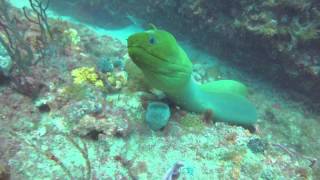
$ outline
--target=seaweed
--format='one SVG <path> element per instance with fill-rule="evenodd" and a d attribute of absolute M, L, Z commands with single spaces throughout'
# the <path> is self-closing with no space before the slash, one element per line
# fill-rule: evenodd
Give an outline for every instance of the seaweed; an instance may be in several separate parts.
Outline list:
<path fill-rule="evenodd" d="M 14 63 L 13 66 L 21 71 L 28 72 L 28 67 L 33 64 L 34 55 L 32 50 L 28 43 L 24 38 L 26 31 L 17 26 L 22 22 L 17 16 L 19 16 L 9 9 L 11 8 L 7 1 L 3 0 L 0 0 L 0 42 L 6 50 L 11 59 Z"/>

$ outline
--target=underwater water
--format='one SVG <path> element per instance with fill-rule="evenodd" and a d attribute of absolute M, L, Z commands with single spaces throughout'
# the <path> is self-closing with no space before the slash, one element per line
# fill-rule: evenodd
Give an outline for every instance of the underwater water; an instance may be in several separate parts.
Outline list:
<path fill-rule="evenodd" d="M 242 179 L 320 179 L 319 159 L 320 153 L 320 4 L 315 0 L 282 0 L 266 1 L 230 0 L 226 1 L 216 0 L 176 1 L 140 0 L 0 0 L 0 179 L 26 180 L 43 179 L 128 179 L 167 180 L 182 179 L 189 180 Z"/>

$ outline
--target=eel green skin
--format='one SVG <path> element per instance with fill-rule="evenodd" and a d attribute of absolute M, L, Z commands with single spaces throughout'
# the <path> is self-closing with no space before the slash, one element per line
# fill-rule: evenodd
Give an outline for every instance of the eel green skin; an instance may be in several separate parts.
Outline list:
<path fill-rule="evenodd" d="M 196 82 L 192 77 L 192 64 L 187 55 L 177 42 L 174 36 L 168 32 L 163 30 L 154 29 L 137 33 L 131 35 L 128 39 L 128 52 L 131 59 L 142 71 L 148 84 L 152 87 L 161 90 L 176 104 L 189 111 L 200 113 L 210 110 L 213 114 L 213 121 L 220 121 L 240 125 L 249 126 L 255 123 L 257 119 L 256 109 L 252 103 L 248 101 L 246 97 L 248 93 L 245 85 L 237 81 L 231 80 L 223 80 L 215 81 L 202 85 Z"/>

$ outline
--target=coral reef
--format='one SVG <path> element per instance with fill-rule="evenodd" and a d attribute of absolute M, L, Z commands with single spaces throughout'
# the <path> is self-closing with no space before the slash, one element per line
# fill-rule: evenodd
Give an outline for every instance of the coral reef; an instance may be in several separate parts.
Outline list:
<path fill-rule="evenodd" d="M 100 1 L 83 1 L 72 4 L 76 7 L 94 7 L 95 11 L 108 14 L 113 13 L 113 18 L 117 18 L 121 17 L 130 20 L 131 14 L 144 20 L 146 22 L 151 22 L 162 27 L 180 36 L 181 34 L 191 39 L 201 47 L 210 51 L 216 55 L 234 63 L 249 71 L 267 78 L 272 81 L 277 82 L 286 88 L 307 94 L 314 101 L 319 104 L 319 94 L 317 93 L 320 89 L 319 56 L 318 48 L 320 39 L 319 30 L 320 7 L 316 0 L 297 0 L 293 1 L 285 0 L 252 1 L 244 0 L 239 1 L 235 0 L 222 1 L 218 0 L 211 1 L 207 0 L 195 1 L 154 1 L 150 0 L 136 1 L 128 1 L 124 2 L 120 1 L 109 0 L 104 2 Z M 253 67 L 249 64 L 255 64 Z M 288 83 L 280 83 L 284 81 Z"/>
<path fill-rule="evenodd" d="M 14 72 L 19 68 L 13 65 L 7 80 L 0 83 L 0 128 L 0 178 L 23 179 L 176 179 L 316 179 L 319 175 L 317 160 L 308 156 L 318 156 L 320 147 L 318 139 L 319 116 L 304 107 L 303 102 L 295 103 L 290 101 L 286 93 L 274 88 L 265 87 L 233 69 L 229 70 L 220 64 L 209 65 L 199 61 L 194 67 L 193 75 L 201 84 L 212 80 L 236 77 L 252 86 L 248 97 L 258 106 L 259 120 L 254 134 L 246 129 L 217 122 L 208 122 L 214 115 L 211 111 L 200 114 L 188 113 L 163 97 L 149 93 L 151 90 L 142 82 L 143 75 L 129 59 L 125 46 L 118 40 L 106 35 L 101 36 L 86 26 L 51 18 L 47 19 L 51 35 L 47 31 L 48 42 L 46 47 L 38 25 L 24 18 L 23 11 L 10 7 L 10 13 L 22 15 L 17 17 L 19 28 L 27 27 L 26 40 L 29 44 L 34 56 L 33 63 L 25 67 L 31 72 L 26 75 Z M 142 15 L 148 13 L 155 14 L 166 8 L 179 14 L 184 14 L 186 21 L 193 21 L 199 26 L 191 27 L 192 32 L 198 31 L 201 24 L 193 18 L 199 18 L 205 23 L 201 28 L 205 29 L 209 27 L 213 30 L 219 14 L 213 14 L 232 7 L 248 7 L 251 3 L 239 5 L 240 1 L 224 1 L 225 5 L 217 4 L 216 11 L 209 11 L 206 6 L 207 1 L 185 1 L 182 6 L 179 1 L 147 1 L 148 11 L 138 11 Z M 164 128 L 159 131 L 152 131 L 144 119 L 148 110 L 148 102 L 160 101 L 168 105 L 171 112 Z M 89 10 L 100 8 L 103 3 L 109 2 L 108 10 L 118 3 L 125 5 L 115 7 L 115 11 L 133 8 L 128 13 L 146 8 L 142 6 L 131 6 L 136 1 L 109 1 L 81 1 L 82 5 L 88 5 Z M 305 11 L 310 7 L 299 7 L 300 1 L 283 1 L 276 1 L 281 8 L 284 4 L 292 10 Z M 300 21 L 297 26 L 301 25 L 307 29 L 303 32 L 310 31 L 309 36 L 302 38 L 296 30 L 297 41 L 311 42 L 314 35 L 313 29 Z M 257 36 L 263 36 L 264 40 L 279 36 L 273 29 L 276 24 L 268 24 L 269 32 L 266 36 L 257 31 L 251 33 Z M 26 8 L 26 15 L 32 20 L 38 19 Z M 228 33 L 228 28 L 217 23 L 217 28 L 225 28 L 222 33 Z M 239 15 L 236 9 L 224 13 Z M 102 82 L 104 88 L 97 88 L 96 82 Z M 79 1 L 72 0 L 69 5 L 76 5 Z M 264 1 L 266 7 L 270 3 L 277 3 L 274 1 Z M 175 17 L 163 15 L 173 21 Z M 255 31 L 255 24 L 248 21 Z M 244 26 L 237 27 L 248 32 Z M 264 27 L 264 22 L 256 26 Z M 207 20 L 208 14 L 214 17 Z M 3 35 L 3 28 L 0 28 L 0 34 Z M 224 19 L 218 21 L 231 22 Z M 122 13 L 115 12 L 114 16 Z"/>

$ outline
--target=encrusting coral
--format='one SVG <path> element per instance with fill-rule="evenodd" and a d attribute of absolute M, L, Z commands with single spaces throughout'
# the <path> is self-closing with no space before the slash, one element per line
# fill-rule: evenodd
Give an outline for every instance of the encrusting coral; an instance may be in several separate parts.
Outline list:
<path fill-rule="evenodd" d="M 64 40 L 64 42 L 73 46 L 77 46 L 80 41 L 81 40 L 77 30 L 73 28 L 69 28 L 69 29 L 64 30 L 63 34 L 64 36 L 63 42 Z"/>
<path fill-rule="evenodd" d="M 73 76 L 73 80 L 74 84 L 83 85 L 81 84 L 87 83 L 92 84 L 97 87 L 99 88 L 103 88 L 104 86 L 104 84 L 102 80 L 101 80 L 96 72 L 94 67 L 82 67 L 72 70 L 71 75 Z"/>
<path fill-rule="evenodd" d="M 125 71 L 111 72 L 104 73 L 100 72 L 99 74 L 94 67 L 82 67 L 74 69 L 70 72 L 73 78 L 73 83 L 76 85 L 81 85 L 90 84 L 102 90 L 113 91 L 117 91 L 123 88 L 127 83 L 127 79 L 128 77 L 126 72 Z"/>

